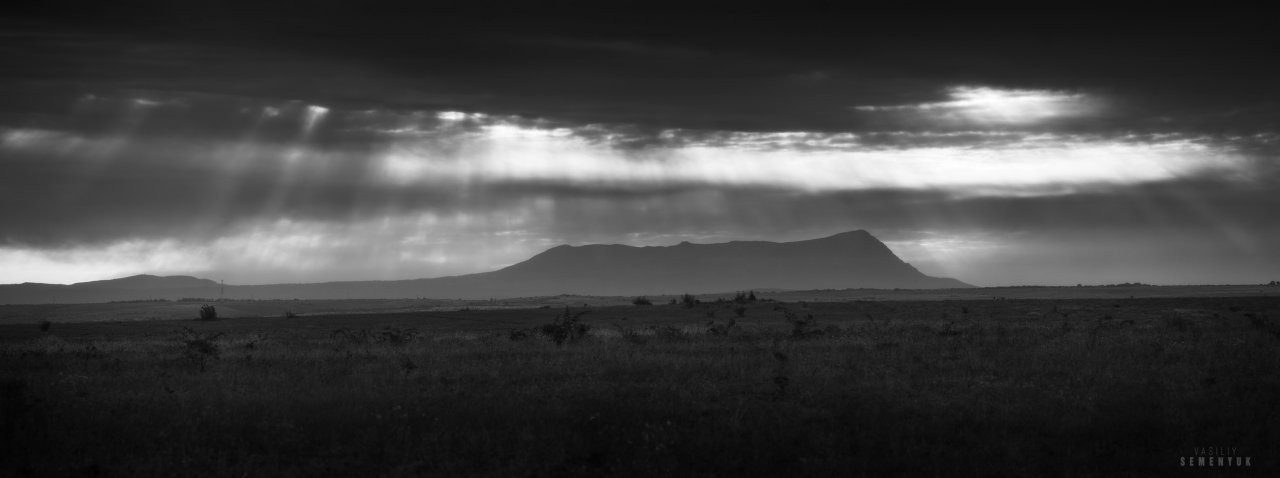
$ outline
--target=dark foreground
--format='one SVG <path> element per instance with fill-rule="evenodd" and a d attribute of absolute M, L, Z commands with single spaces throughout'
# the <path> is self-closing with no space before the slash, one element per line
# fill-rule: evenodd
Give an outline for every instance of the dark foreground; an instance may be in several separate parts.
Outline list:
<path fill-rule="evenodd" d="M 1280 298 L 1232 298 L 783 303 L 769 302 L 602 307 L 581 316 L 586 335 L 559 308 L 187 321 L 16 324 L 0 326 L 0 475 L 195 476 L 560 476 L 1049 475 L 1274 474 L 1280 457 Z M 1251 460 L 1248 468 L 1189 469 L 1179 463 L 1208 446 Z"/>

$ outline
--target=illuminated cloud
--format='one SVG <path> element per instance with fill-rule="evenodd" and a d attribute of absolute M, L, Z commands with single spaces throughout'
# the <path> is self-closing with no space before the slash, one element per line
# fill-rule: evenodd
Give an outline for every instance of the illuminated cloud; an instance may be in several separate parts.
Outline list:
<path fill-rule="evenodd" d="M 439 276 L 489 270 L 509 265 L 557 244 L 536 229 L 537 223 L 549 220 L 551 213 L 546 202 L 533 202 L 508 208 L 447 213 L 425 212 L 370 218 L 348 222 L 278 219 L 244 223 L 210 240 L 191 239 L 128 239 L 96 245 L 88 244 L 53 248 L 0 244 L 0 283 L 39 282 L 67 283 L 138 274 L 190 274 L 221 279 L 237 284 L 311 281 L 341 269 L 345 280 L 379 280 Z"/>
<path fill-rule="evenodd" d="M 945 101 L 914 104 L 877 106 L 855 106 L 854 110 L 867 113 L 883 113 L 926 122 L 948 125 L 1018 126 L 1023 125 L 1032 125 L 1049 121 L 1094 116 L 1100 114 L 1105 109 L 1102 100 L 1080 93 L 1070 93 L 1061 91 L 1022 89 L 1007 89 L 979 86 L 957 86 L 945 90 L 949 99 Z"/>
<path fill-rule="evenodd" d="M 936 195 L 938 199 L 1066 196 L 1109 188 L 1202 178 L 1219 178 L 1247 185 L 1266 177 L 1272 162 L 1258 159 L 1274 146 L 1274 136 L 1213 137 L 1174 133 L 1101 135 L 993 130 L 846 132 L 640 131 L 623 126 L 566 124 L 546 120 L 455 111 L 361 109 L 348 110 L 294 101 L 239 100 L 234 108 L 210 108 L 190 99 L 162 102 L 151 114 L 164 116 L 163 130 L 145 120 L 128 132 L 105 127 L 90 130 L 23 128 L 0 128 L 1 198 L 14 203 L 33 196 L 57 199 L 3 211 L 4 241 L 27 244 L 115 241 L 131 237 L 221 237 L 220 228 L 280 219 L 299 221 L 348 221 L 373 215 L 468 211 L 480 213 L 540 196 L 563 199 L 568 194 L 588 194 L 610 199 L 621 209 L 623 198 L 683 191 L 767 190 L 802 195 L 891 190 Z M 183 133 L 208 124 L 240 124 L 234 133 L 211 135 Z M 126 98 L 98 105 L 105 118 L 117 117 L 132 103 Z M 666 203 L 653 209 L 682 207 Z M 681 227 L 697 228 L 698 220 Z"/>
<path fill-rule="evenodd" d="M 102 246 L 63 248 L 52 249 L 44 247 L 0 246 L 0 264 L 5 265 L 0 270 L 0 284 L 30 282 L 57 283 L 72 283 L 122 277 L 155 271 L 185 271 L 207 269 L 213 265 L 200 254 L 192 254 L 190 249 L 176 241 L 167 239 L 151 240 L 126 240 Z"/>
<path fill-rule="evenodd" d="M 428 112 L 333 111 L 327 107 L 289 103 L 259 106 L 265 122 L 292 110 L 293 133 L 260 139 L 260 124 L 226 139 L 179 136 L 141 132 L 87 135 L 64 131 L 22 128 L 4 130 L 0 147 L 13 152 L 53 155 L 77 165 L 93 157 L 110 157 L 122 171 L 131 166 L 204 172 L 226 182 L 238 177 L 278 180 L 277 193 L 284 194 L 294 186 L 348 182 L 357 178 L 395 188 L 551 183 L 601 188 L 659 188 L 674 185 L 781 188 L 808 192 L 895 188 L 948 191 L 961 195 L 1062 193 L 1064 187 L 1148 182 L 1206 175 L 1247 175 L 1252 165 L 1246 156 L 1201 137 L 1176 134 L 1115 136 L 994 131 L 829 133 L 809 132 L 703 132 L 669 129 L 656 134 L 645 148 L 626 147 L 636 136 L 622 127 L 560 125 L 544 121 L 452 111 Z M 966 109 L 995 108 L 981 95 L 956 101 Z M 1001 106 L 1003 116 L 1020 114 L 1018 107 Z M 1014 94 L 1013 103 L 1031 101 Z M 169 126 L 184 119 L 178 115 L 167 122 Z"/>
<path fill-rule="evenodd" d="M 665 132 L 660 138 L 670 140 L 639 152 L 619 149 L 610 135 L 581 135 L 569 128 L 546 129 L 498 122 L 444 141 L 438 136 L 389 142 L 376 157 L 379 178 L 391 184 L 508 183 L 548 181 L 603 187 L 652 187 L 674 184 L 763 186 L 804 191 L 849 190 L 880 188 L 941 189 L 967 194 L 1034 193 L 1037 187 L 1051 192 L 1062 186 L 1108 183 L 1117 184 L 1164 180 L 1207 174 L 1229 174 L 1247 169 L 1245 158 L 1186 137 L 1175 136 L 1137 141 L 1121 138 L 1045 134 L 1010 138 L 1003 135 L 949 135 L 962 144 L 950 145 L 936 135 L 908 133 L 893 147 L 882 147 L 882 138 L 845 133 L 730 133 L 709 138 L 676 140 L 677 132 Z M 913 136 L 926 144 L 912 148 Z"/>

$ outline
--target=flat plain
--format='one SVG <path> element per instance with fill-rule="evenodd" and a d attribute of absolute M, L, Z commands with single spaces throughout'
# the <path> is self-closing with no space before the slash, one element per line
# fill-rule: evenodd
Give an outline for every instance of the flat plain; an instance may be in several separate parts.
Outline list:
<path fill-rule="evenodd" d="M 147 307 L 195 316 L 199 303 L 94 304 L 4 307 L 0 331 L 1 474 L 23 476 L 524 476 L 1159 475 L 1188 471 L 1179 461 L 1202 447 L 1232 447 L 1251 460 L 1251 468 L 1214 470 L 1265 474 L 1276 469 L 1280 418 L 1280 299 L 1271 287 L 1194 295 L 1067 289 L 1048 291 L 982 289 L 967 296 L 853 296 L 829 292 L 762 293 L 756 302 L 709 295 L 692 304 L 661 296 L 650 306 L 631 305 L 629 298 L 556 297 L 521 301 L 351 302 L 265 301 L 211 305 L 242 312 L 219 320 L 147 320 Z M 77 322 L 67 311 L 96 309 L 112 313 Z"/>

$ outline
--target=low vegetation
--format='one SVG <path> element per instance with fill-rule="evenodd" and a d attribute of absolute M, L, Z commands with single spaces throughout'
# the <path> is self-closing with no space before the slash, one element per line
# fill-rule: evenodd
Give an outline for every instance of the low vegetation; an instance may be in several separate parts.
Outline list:
<path fill-rule="evenodd" d="M 0 326 L 0 476 L 216 476 L 743 476 L 976 475 L 1027 476 L 1166 475 L 1178 472 L 1178 458 L 1206 446 L 1236 446 L 1260 475 L 1280 465 L 1275 430 L 1280 430 L 1280 345 L 1276 298 L 792 303 L 727 301 L 665 306 L 503 310 L 420 314 L 281 317 L 189 321 L 62 323 L 43 332 L 30 323 Z M 706 311 L 724 311 L 734 319 L 707 321 Z"/>
<path fill-rule="evenodd" d="M 203 305 L 200 310 L 198 318 L 199 320 L 208 321 L 217 320 L 218 318 L 217 312 L 215 307 L 211 305 Z"/>
<path fill-rule="evenodd" d="M 558 346 L 562 346 L 567 342 L 571 343 L 576 342 L 586 336 L 590 328 L 587 324 L 581 322 L 580 318 L 589 312 L 585 310 L 574 312 L 569 307 L 565 307 L 564 311 L 550 323 L 542 325 L 538 330 L 542 335 L 547 337 Z"/>
<path fill-rule="evenodd" d="M 680 302 L 687 308 L 692 308 L 701 303 L 701 301 L 696 298 L 696 296 L 689 294 L 683 294 L 680 299 Z"/>

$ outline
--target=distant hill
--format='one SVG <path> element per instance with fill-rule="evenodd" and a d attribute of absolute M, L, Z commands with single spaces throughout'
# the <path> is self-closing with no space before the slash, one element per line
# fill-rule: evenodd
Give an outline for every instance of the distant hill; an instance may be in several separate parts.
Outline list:
<path fill-rule="evenodd" d="M 957 280 L 929 277 L 902 261 L 881 242 L 866 231 L 853 231 L 819 239 L 785 243 L 754 241 L 739 241 L 715 244 L 695 244 L 684 242 L 674 246 L 654 247 L 637 247 L 618 245 L 558 246 L 525 261 L 495 272 L 480 274 L 485 282 L 504 287 L 516 287 L 540 294 L 567 292 L 595 295 L 657 294 L 719 292 L 765 288 L 788 289 L 903 288 L 924 289 L 972 287 Z"/>
<path fill-rule="evenodd" d="M 159 277 L 146 275 L 69 285 L 27 284 L 0 286 L 0 303 L 98 302 L 118 300 L 173 299 L 188 297 L 259 299 L 430 298 L 500 298 L 571 294 L 617 296 L 728 292 L 752 289 L 783 289 L 798 290 L 863 288 L 886 289 L 933 289 L 973 287 L 958 280 L 926 276 L 894 255 L 881 241 L 861 229 L 818 239 L 793 242 L 738 241 L 714 244 L 681 243 L 673 246 L 641 247 L 618 245 L 557 246 L 515 265 L 491 272 L 429 279 L 242 286 L 226 286 L 223 292 L 214 281 L 184 276 Z"/>
<path fill-rule="evenodd" d="M 0 304 L 43 303 L 75 303 L 187 298 L 218 298 L 219 284 L 214 281 L 187 276 L 169 276 L 137 275 L 124 278 L 77 283 L 69 285 L 34 283 L 28 283 L 13 285 L 0 285 Z"/>
<path fill-rule="evenodd" d="M 74 284 L 76 288 L 127 289 L 193 289 L 202 290 L 210 288 L 216 288 L 220 285 L 212 280 L 196 278 L 189 276 L 170 276 L 136 275 L 128 277 L 116 279 L 85 282 Z"/>

